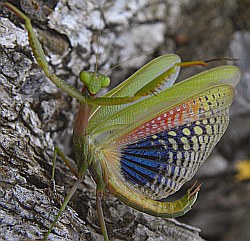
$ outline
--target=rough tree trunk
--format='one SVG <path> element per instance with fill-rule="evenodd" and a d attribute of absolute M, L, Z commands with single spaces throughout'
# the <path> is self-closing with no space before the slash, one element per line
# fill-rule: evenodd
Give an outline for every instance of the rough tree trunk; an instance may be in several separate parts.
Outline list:
<path fill-rule="evenodd" d="M 207 59 L 228 55 L 230 42 L 235 56 L 247 61 L 246 53 L 243 49 L 238 57 L 239 48 L 245 49 L 250 34 L 238 32 L 234 35 L 236 28 L 250 30 L 243 13 L 246 8 L 237 5 L 237 0 L 213 1 L 214 5 L 197 1 L 173 1 L 169 0 L 143 1 L 130 0 L 108 1 L 105 6 L 101 1 L 67 0 L 57 1 L 37 1 L 25 0 L 12 2 L 30 17 L 37 34 L 45 49 L 50 65 L 57 75 L 79 88 L 78 75 L 81 70 L 94 70 L 96 61 L 94 50 L 99 44 L 98 68 L 101 73 L 114 65 L 148 50 L 155 50 L 132 60 L 128 61 L 112 72 L 112 87 L 153 57 L 165 53 L 179 53 L 184 60 L 199 59 Z M 67 192 L 76 180 L 61 161 L 57 161 L 56 170 L 56 193 L 52 193 L 50 188 L 53 148 L 57 144 L 70 157 L 74 159 L 72 148 L 72 129 L 78 106 L 76 101 L 67 96 L 50 83 L 34 60 L 27 39 L 27 35 L 19 18 L 4 9 L 3 16 L 0 20 L 0 72 L 1 90 L 0 148 L 1 152 L 0 181 L 0 240 L 41 239 L 43 234 L 49 228 Z M 213 219 L 220 208 L 211 205 L 211 198 L 217 204 L 223 195 L 223 187 L 229 185 L 228 191 L 235 197 L 234 206 L 245 202 L 243 211 L 250 213 L 250 190 L 249 183 L 235 184 L 231 173 L 233 161 L 250 156 L 249 147 L 249 99 L 250 93 L 246 93 L 246 88 L 242 87 L 239 91 L 241 98 L 234 112 L 233 124 L 237 127 L 243 120 L 247 130 L 233 135 L 235 129 L 230 129 L 227 140 L 220 147 L 224 154 L 223 158 L 218 154 L 206 166 L 200 176 L 209 176 L 209 180 L 202 179 L 208 188 L 207 194 L 201 193 L 207 199 L 194 206 L 200 216 L 187 214 L 188 222 L 204 228 L 206 237 L 227 240 L 221 230 L 225 230 L 224 226 L 214 235 Z M 110 237 L 116 240 L 190 240 L 194 241 L 203 240 L 199 234 L 199 230 L 173 220 L 165 220 L 140 213 L 126 206 L 113 197 L 107 194 L 103 203 L 104 212 Z M 95 186 L 88 174 L 51 234 L 49 240 L 102 240 L 95 204 Z M 240 188 L 245 194 L 241 199 L 235 190 Z M 240 152 L 230 146 L 236 143 L 242 147 Z M 242 213 L 236 212 L 239 222 L 245 217 Z M 229 206 L 223 206 L 228 201 L 223 197 L 222 205 L 228 212 Z M 249 230 L 245 230 L 244 237 L 250 237 Z M 206 209 L 208 201 L 214 210 Z M 244 71 L 249 71 L 249 66 L 243 64 Z M 250 83 L 246 73 L 245 86 Z M 101 32 L 100 43 L 96 42 Z M 186 74 L 191 74 L 191 70 L 187 69 Z M 241 103 L 247 103 L 245 109 Z M 223 183 L 216 187 L 217 182 Z M 244 0 L 238 3 L 244 4 Z M 239 9 L 242 15 L 238 15 Z"/>

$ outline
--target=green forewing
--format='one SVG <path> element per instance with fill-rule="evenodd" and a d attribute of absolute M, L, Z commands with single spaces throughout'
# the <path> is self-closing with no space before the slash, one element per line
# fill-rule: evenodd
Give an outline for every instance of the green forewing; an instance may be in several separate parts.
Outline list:
<path fill-rule="evenodd" d="M 105 97 L 116 97 L 133 96 L 136 92 L 142 88 L 154 79 L 171 68 L 177 63 L 181 61 L 179 56 L 172 54 L 166 54 L 168 55 L 163 55 L 153 60 L 144 66 L 126 80 L 106 94 Z M 87 132 L 92 133 L 96 127 L 97 123 L 101 123 L 112 115 L 117 112 L 129 105 L 128 103 L 124 105 L 108 106 L 102 106 L 104 107 L 99 106 L 94 108 L 89 119 L 89 122 Z M 170 76 L 169 80 L 165 83 L 164 87 L 167 88 L 172 86 L 177 77 L 179 73 L 180 68 L 176 66 L 175 73 Z"/>

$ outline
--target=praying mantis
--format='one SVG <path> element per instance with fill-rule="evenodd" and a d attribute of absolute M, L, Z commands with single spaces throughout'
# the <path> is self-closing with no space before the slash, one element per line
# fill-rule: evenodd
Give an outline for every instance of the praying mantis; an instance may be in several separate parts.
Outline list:
<path fill-rule="evenodd" d="M 181 67 L 200 65 L 208 65 L 203 61 L 182 62 L 177 55 L 171 54 L 163 55 L 151 61 L 122 83 L 102 97 L 95 96 L 101 89 L 109 86 L 110 80 L 107 76 L 94 72 L 80 71 L 80 80 L 83 84 L 81 92 L 60 78 L 51 71 L 47 62 L 41 45 L 34 32 L 29 18 L 13 5 L 7 2 L 3 5 L 25 21 L 25 27 L 28 32 L 30 45 L 37 62 L 41 67 L 47 77 L 60 89 L 79 101 L 79 109 L 74 128 L 73 139 L 77 169 L 71 164 L 61 150 L 56 147 L 54 152 L 52 178 L 54 180 L 55 166 L 57 155 L 63 160 L 77 180 L 68 194 L 57 215 L 44 237 L 48 239 L 58 219 L 82 181 L 88 169 L 96 183 L 96 205 L 104 240 L 109 240 L 101 203 L 103 194 L 107 190 L 125 204 L 140 211 L 163 218 L 180 216 L 190 210 L 197 197 L 200 185 L 191 187 L 184 196 L 172 202 L 158 201 L 173 194 L 195 175 L 199 167 L 203 163 L 226 130 L 229 120 L 228 112 L 234 96 L 234 88 L 240 78 L 239 69 L 234 66 L 223 66 L 206 71 L 173 85 L 179 73 Z"/>

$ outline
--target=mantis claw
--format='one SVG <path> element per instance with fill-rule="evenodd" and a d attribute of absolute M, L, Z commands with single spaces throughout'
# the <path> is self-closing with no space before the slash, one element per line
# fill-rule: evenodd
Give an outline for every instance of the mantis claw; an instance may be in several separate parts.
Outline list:
<path fill-rule="evenodd" d="M 195 182 L 189 190 L 189 198 L 192 198 L 200 189 L 202 185 L 202 183 L 201 183 L 197 186 L 198 181 L 196 180 Z"/>

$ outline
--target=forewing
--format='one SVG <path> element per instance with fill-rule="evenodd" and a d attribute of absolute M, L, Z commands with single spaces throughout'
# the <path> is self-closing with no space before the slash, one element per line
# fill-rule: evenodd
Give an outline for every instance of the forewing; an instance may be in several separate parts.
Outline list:
<path fill-rule="evenodd" d="M 172 54 L 166 54 L 168 55 L 163 55 L 153 60 L 144 66 L 131 76 L 115 88 L 108 92 L 104 97 L 116 97 L 133 96 L 136 92 L 142 88 L 154 79 L 174 66 L 174 64 L 179 63 L 181 61 L 179 56 Z M 89 121 L 87 132 L 90 133 L 98 124 L 106 119 L 115 113 L 116 113 L 131 104 L 124 104 L 126 105 L 104 106 L 99 106 L 94 108 L 90 116 Z M 169 78 L 167 82 L 165 82 L 161 89 L 167 88 L 172 86 L 177 77 L 179 73 L 180 68 L 176 66 L 176 71 Z"/>

